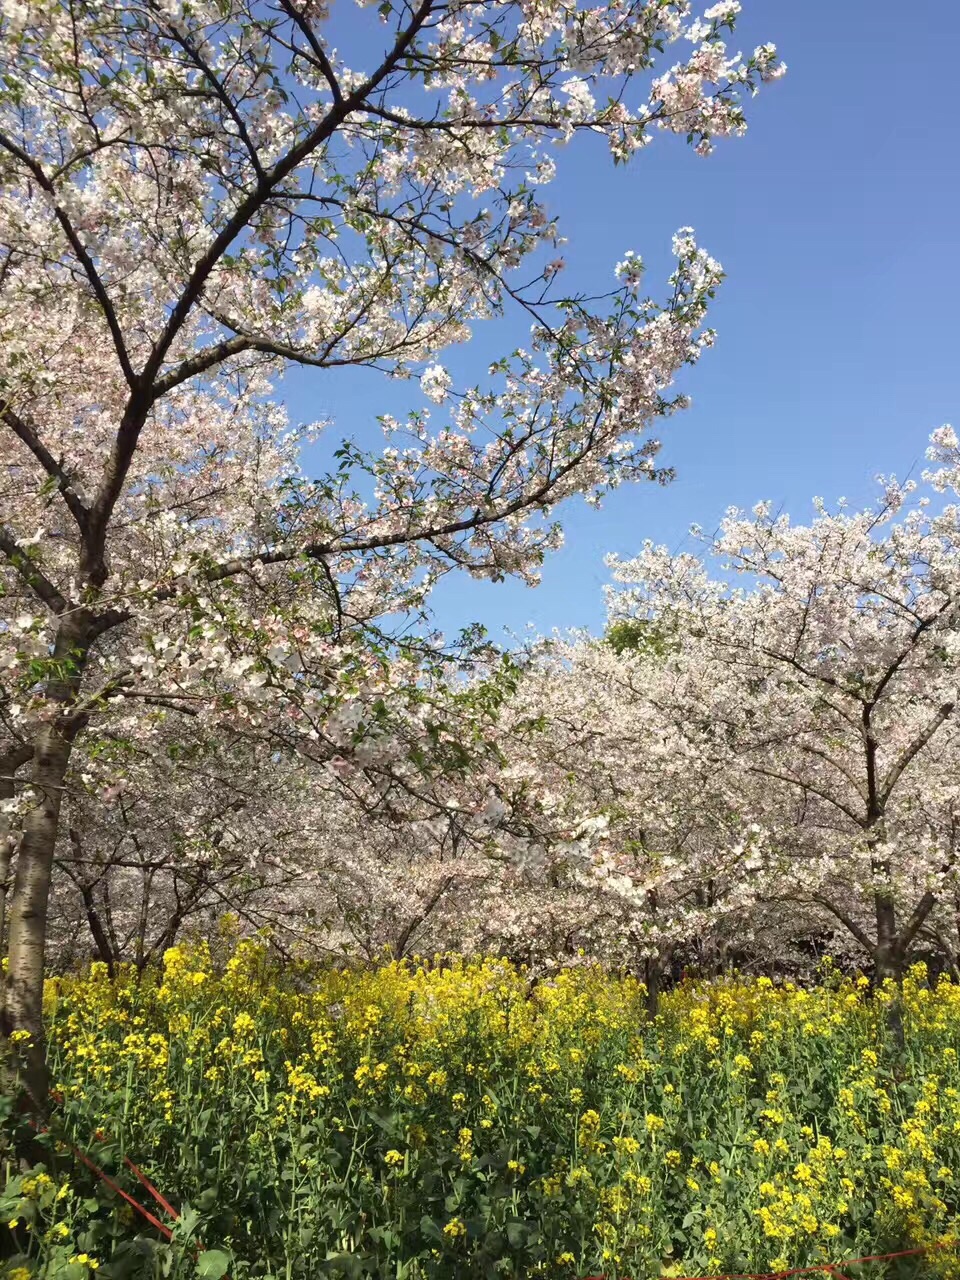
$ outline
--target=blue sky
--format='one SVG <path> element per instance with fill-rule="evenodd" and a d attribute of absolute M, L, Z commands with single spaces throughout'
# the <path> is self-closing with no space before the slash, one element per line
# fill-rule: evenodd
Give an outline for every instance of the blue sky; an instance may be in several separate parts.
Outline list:
<path fill-rule="evenodd" d="M 568 276 L 575 285 L 599 291 L 612 281 L 612 269 L 628 247 L 643 254 L 653 295 L 668 272 L 672 231 L 688 223 L 729 274 L 710 316 L 719 340 L 684 381 L 694 406 L 664 424 L 661 462 L 677 467 L 677 479 L 671 486 L 628 486 L 594 512 L 577 500 L 561 510 L 567 544 L 545 564 L 540 588 L 475 582 L 459 574 L 448 577 L 433 598 L 438 621 L 448 631 L 478 620 L 499 640 L 509 631 L 603 625 L 604 553 L 630 554 L 647 537 L 679 547 L 692 521 L 711 529 L 727 507 L 769 498 L 799 519 L 808 516 L 812 495 L 868 502 L 877 471 L 904 473 L 922 464 L 927 435 L 942 422 L 960 422 L 957 298 L 960 294 L 960 152 L 953 60 L 960 38 L 960 5 L 953 0 L 921 0 L 905 12 L 895 0 L 746 0 L 733 44 L 747 51 L 767 39 L 777 42 L 790 72 L 748 104 L 750 128 L 745 138 L 719 143 L 713 157 L 700 160 L 677 139 L 661 135 L 626 168 L 614 168 L 601 142 L 584 139 L 557 154 L 559 176 L 546 193 L 567 237 Z M 339 433 L 368 439 L 376 413 L 395 411 L 396 385 L 365 372 L 324 373 L 292 380 L 287 399 L 294 417 L 332 416 Z M 475 351 L 478 377 L 491 354 L 508 350 L 514 335 L 490 332 L 457 354 L 456 367 L 468 370 Z"/>

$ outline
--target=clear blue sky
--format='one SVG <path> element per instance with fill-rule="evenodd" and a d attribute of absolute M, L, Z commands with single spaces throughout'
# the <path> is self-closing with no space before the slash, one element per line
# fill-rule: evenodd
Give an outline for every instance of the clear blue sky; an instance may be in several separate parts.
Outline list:
<path fill-rule="evenodd" d="M 603 626 L 604 553 L 629 554 L 647 537 L 679 547 L 691 522 L 713 528 L 726 507 L 768 498 L 805 518 L 812 495 L 868 501 L 876 471 L 903 473 L 921 464 L 928 432 L 945 421 L 960 426 L 957 298 L 960 294 L 960 156 L 955 57 L 960 41 L 960 5 L 954 0 L 919 0 L 906 12 L 896 0 L 746 0 L 734 44 L 745 51 L 768 38 L 777 43 L 790 71 L 749 103 L 748 136 L 719 144 L 712 158 L 700 160 L 678 139 L 661 136 L 627 168 L 614 169 L 599 140 L 557 152 L 559 175 L 547 194 L 567 236 L 568 276 L 577 287 L 605 289 L 624 250 L 634 247 L 646 260 L 651 294 L 669 270 L 669 237 L 686 223 L 729 273 L 711 315 L 719 340 L 684 381 L 694 406 L 665 424 L 661 461 L 679 472 L 671 487 L 628 486 L 594 512 L 578 501 L 561 510 L 567 545 L 545 564 L 541 587 L 479 583 L 455 574 L 442 583 L 433 602 L 445 630 L 481 620 L 496 640 L 510 630 Z M 297 417 L 333 416 L 339 432 L 370 441 L 376 413 L 395 411 L 396 385 L 364 372 L 297 375 L 288 389 L 289 409 Z M 509 349 L 516 333 L 480 335 L 449 363 L 460 372 Z"/>

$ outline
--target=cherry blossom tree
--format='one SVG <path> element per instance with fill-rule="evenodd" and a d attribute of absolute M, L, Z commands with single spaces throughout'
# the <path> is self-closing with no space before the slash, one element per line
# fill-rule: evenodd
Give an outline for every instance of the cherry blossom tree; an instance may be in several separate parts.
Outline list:
<path fill-rule="evenodd" d="M 420 612 L 437 577 L 453 567 L 496 577 L 515 572 L 529 578 L 560 533 L 548 517 L 563 498 L 658 474 L 649 427 L 682 400 L 666 397 L 675 373 L 711 340 L 701 323 L 721 272 L 686 231 L 676 238 L 677 266 L 663 307 L 639 296 L 640 259 L 625 257 L 613 292 L 596 302 L 556 294 L 558 232 L 539 195 L 555 170 L 551 149 L 580 131 L 597 135 L 624 161 L 660 130 L 680 134 L 706 153 L 716 138 L 744 131 L 741 96 L 783 71 L 770 44 L 743 60 L 723 45 L 740 5 L 724 0 L 698 19 L 685 0 L 651 0 L 579 10 L 572 4 L 391 2 L 357 18 L 364 71 L 350 65 L 329 39 L 327 7 L 312 0 L 3 0 L 0 22 L 0 426 L 4 439 L 2 685 L 5 775 L 20 832 L 9 921 L 5 1025 L 32 1035 L 32 1092 L 42 1095 L 40 1000 L 49 891 L 68 769 L 76 743 L 115 699 L 199 707 L 240 729 L 274 727 L 282 703 L 306 740 L 391 752 L 402 737 L 375 730 L 396 692 L 380 620 Z M 366 366 L 396 378 L 418 377 L 432 407 L 401 425 L 384 414 L 390 445 L 378 455 L 345 440 L 329 475 L 310 479 L 297 460 L 308 429 L 289 430 L 270 383 L 287 366 Z M 494 367 L 489 382 L 457 393 L 437 354 L 510 303 L 531 321 L 530 344 Z M 687 49 L 673 66 L 656 65 L 670 43 Z"/>
<path fill-rule="evenodd" d="M 517 927 L 531 924 L 518 905 L 542 897 L 542 874 L 549 855 L 583 858 L 591 845 L 592 825 L 571 818 L 568 804 L 537 786 L 513 762 L 530 738 L 529 724 L 511 714 L 517 676 L 510 656 L 493 654 L 468 682 L 441 674 L 418 684 L 416 710 L 379 722 L 342 754 L 332 754 L 330 744 L 302 742 L 281 717 L 273 729 L 244 734 L 219 716 L 213 737 L 196 712 L 117 699 L 81 737 L 72 756 L 62 807 L 63 829 L 55 857 L 49 945 L 58 966 L 92 953 L 110 968 L 123 960 L 143 969 L 186 929 L 212 936 L 225 909 L 246 931 L 267 929 L 279 951 L 365 958 L 451 950 L 516 950 Z M 550 946 L 546 933 L 538 927 L 537 956 Z M 421 761 L 425 726 L 430 759 Z M 392 736 L 389 752 L 382 747 L 385 727 Z M 367 738 L 375 732 L 379 743 L 371 752 Z M 401 731 L 415 736 L 400 744 Z"/>
<path fill-rule="evenodd" d="M 214 738 L 204 723 L 183 723 L 183 713 L 134 708 L 136 714 L 101 716 L 95 731 L 83 734 L 65 781 L 61 835 L 55 855 L 48 947 L 58 968 L 92 954 L 112 971 L 119 962 L 133 963 L 139 971 L 158 959 L 185 929 L 208 931 L 217 917 L 228 911 L 251 929 L 272 923 L 272 906 L 282 895 L 287 901 L 307 877 L 313 854 L 303 816 L 310 808 L 309 774 L 293 760 L 279 758 L 261 743 L 239 738 L 222 725 Z"/>
<path fill-rule="evenodd" d="M 701 555 L 669 553 L 648 543 L 634 560 L 611 562 L 620 588 L 611 591 L 611 612 L 615 619 L 651 619 L 677 639 L 666 665 L 676 672 L 675 692 L 665 707 L 708 769 L 725 778 L 742 811 L 763 827 L 762 865 L 751 889 L 758 904 L 777 904 L 783 921 L 797 910 L 841 928 L 882 977 L 898 977 L 922 930 L 935 937 L 938 913 L 957 901 L 960 732 L 956 716 L 960 654 L 960 507 L 940 504 L 932 490 L 960 492 L 957 441 L 947 428 L 933 437 L 929 456 L 941 466 L 923 477 L 929 492 L 918 496 L 915 485 L 883 478 L 879 504 L 862 511 L 830 510 L 818 499 L 813 523 L 799 526 L 762 503 L 750 515 L 732 509 Z"/>
<path fill-rule="evenodd" d="M 515 900 L 516 934 L 536 938 L 542 953 L 584 953 L 607 964 L 620 964 L 643 973 L 652 1005 L 672 959 L 709 968 L 721 962 L 725 924 L 752 902 L 751 878 L 761 864 L 758 830 L 745 810 L 734 772 L 716 769 L 676 708 L 687 684 L 683 638 L 633 618 L 613 626 L 603 641 L 581 634 L 554 638 L 532 653 L 509 709 L 512 722 L 532 726 L 509 751 L 511 776 L 526 776 L 540 794 L 553 794 L 556 811 L 565 814 L 570 832 L 594 824 L 592 841 L 549 844 L 545 865 L 528 900 Z"/>

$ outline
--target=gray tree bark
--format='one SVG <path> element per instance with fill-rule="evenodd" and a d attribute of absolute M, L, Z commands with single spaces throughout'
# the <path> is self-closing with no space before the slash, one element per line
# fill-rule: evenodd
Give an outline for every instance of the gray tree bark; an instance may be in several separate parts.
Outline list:
<path fill-rule="evenodd" d="M 3 1016 L 4 1033 L 27 1032 L 30 1040 L 17 1046 L 22 1083 L 36 1110 L 44 1107 L 48 1090 L 43 1031 L 43 979 L 49 893 L 64 785 L 74 740 L 83 720 L 74 713 L 89 648 L 85 616 L 79 611 L 60 622 L 53 657 L 56 667 L 46 689 L 51 715 L 36 736 L 31 777 L 32 803 L 25 817 L 10 910 L 8 958 Z"/>

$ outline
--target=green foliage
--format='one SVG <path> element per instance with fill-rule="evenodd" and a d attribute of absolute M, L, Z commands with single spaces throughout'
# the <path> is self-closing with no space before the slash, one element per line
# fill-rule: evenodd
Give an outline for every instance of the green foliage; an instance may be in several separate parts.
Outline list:
<path fill-rule="evenodd" d="M 795 1267 L 930 1244 L 948 1246 L 904 1270 L 849 1269 L 859 1280 L 956 1279 L 957 1174 L 960 1169 L 960 988 L 946 981 L 931 991 L 920 968 L 904 984 L 905 1047 L 893 1043 L 887 1025 L 892 986 L 870 996 L 866 984 L 831 974 L 812 992 L 759 979 L 682 987 L 665 995 L 656 1021 L 646 1021 L 642 984 L 586 967 L 532 985 L 524 972 L 501 960 L 392 963 L 373 970 L 315 970 L 304 964 L 278 965 L 263 948 L 243 943 L 216 962 L 205 948 L 168 951 L 163 973 L 106 975 L 103 967 L 47 987 L 51 1066 L 60 1091 L 59 1132 L 141 1200 L 146 1196 L 122 1160 L 126 1151 L 180 1211 L 172 1243 L 165 1243 L 54 1142 L 48 1167 L 8 1175 L 0 1211 L 10 1275 L 89 1280 L 92 1257 L 105 1280 L 312 1280 L 317 1277 L 447 1280 L 702 1275 Z"/>
<path fill-rule="evenodd" d="M 625 653 L 655 660 L 662 660 L 676 648 L 676 642 L 659 621 L 646 619 L 623 619 L 609 625 L 603 639 L 618 655 Z"/>

